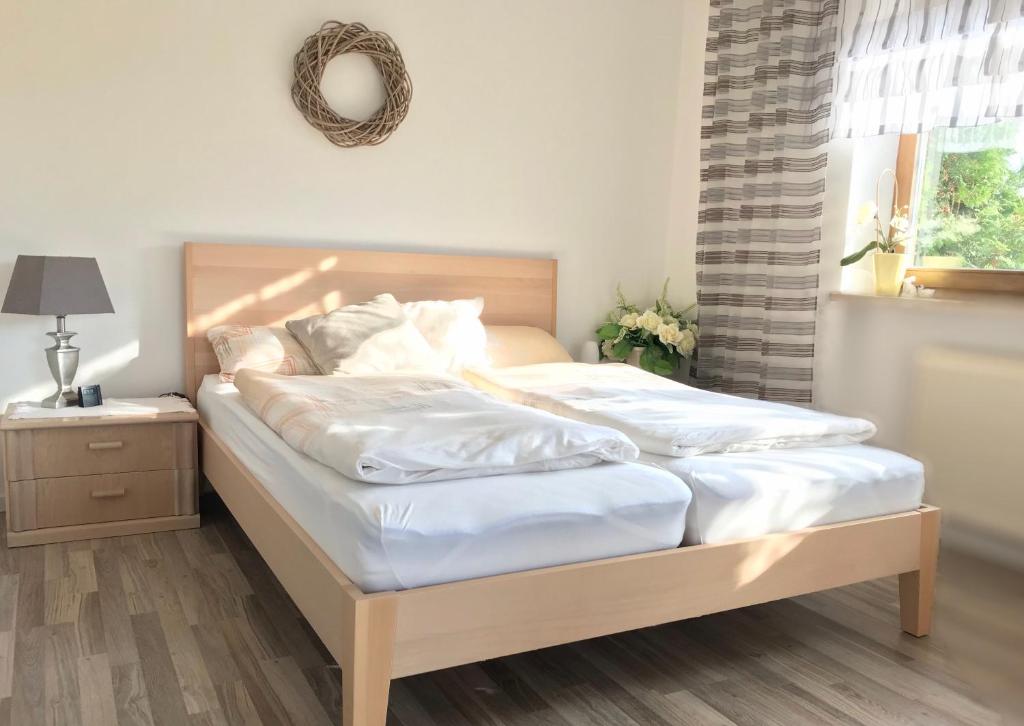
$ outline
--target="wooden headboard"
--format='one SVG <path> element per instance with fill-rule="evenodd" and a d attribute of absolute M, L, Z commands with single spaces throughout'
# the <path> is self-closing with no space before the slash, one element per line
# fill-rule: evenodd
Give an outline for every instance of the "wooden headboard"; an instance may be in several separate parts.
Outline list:
<path fill-rule="evenodd" d="M 484 297 L 483 323 L 494 325 L 530 325 L 555 333 L 557 260 L 387 252 L 185 242 L 184 249 L 186 324 L 185 364 L 187 393 L 194 402 L 204 375 L 219 372 L 219 365 L 205 334 L 209 328 L 223 324 L 282 325 L 288 320 L 329 311 L 343 305 L 367 300 L 380 293 L 390 292 L 400 301 Z"/>

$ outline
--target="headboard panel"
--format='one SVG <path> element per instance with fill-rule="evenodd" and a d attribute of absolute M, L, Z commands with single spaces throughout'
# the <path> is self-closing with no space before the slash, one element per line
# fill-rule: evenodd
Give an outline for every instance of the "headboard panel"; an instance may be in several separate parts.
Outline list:
<path fill-rule="evenodd" d="M 204 375 L 220 370 L 206 333 L 209 328 L 222 324 L 283 325 L 287 320 L 328 311 L 349 303 L 363 301 L 388 291 L 401 301 L 484 297 L 483 322 L 492 325 L 530 325 L 555 333 L 557 266 L 556 260 L 386 252 L 185 242 L 185 267 L 186 340 L 185 349 L 186 390 L 193 402 Z"/>

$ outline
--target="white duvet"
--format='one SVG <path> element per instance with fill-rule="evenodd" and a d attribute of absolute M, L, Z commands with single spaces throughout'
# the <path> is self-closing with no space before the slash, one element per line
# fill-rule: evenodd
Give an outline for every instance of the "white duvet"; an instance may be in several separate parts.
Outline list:
<path fill-rule="evenodd" d="M 874 436 L 876 427 L 867 420 L 834 415 L 788 405 L 747 399 L 700 390 L 623 364 L 548 363 L 515 367 L 475 369 L 464 374 L 477 388 L 510 400 L 582 422 L 611 427 L 627 435 L 642 451 L 676 457 L 686 457 L 709 453 L 746 452 L 780 448 L 830 446 L 862 442 Z"/>
<path fill-rule="evenodd" d="M 567 420 L 545 412 L 494 399 L 453 376 L 416 373 L 394 373 L 358 376 L 284 376 L 243 369 L 234 381 L 248 407 L 295 449 L 353 479 L 380 484 L 395 484 L 586 467 L 602 461 L 625 461 L 637 458 L 638 448 L 623 434 L 610 428 Z"/>

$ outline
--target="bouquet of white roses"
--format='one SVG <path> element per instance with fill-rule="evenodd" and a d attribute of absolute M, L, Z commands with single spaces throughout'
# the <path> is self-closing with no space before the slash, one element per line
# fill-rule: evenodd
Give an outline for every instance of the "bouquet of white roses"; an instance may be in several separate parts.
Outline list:
<path fill-rule="evenodd" d="M 643 369 L 661 375 L 670 375 L 677 370 L 681 359 L 689 359 L 695 352 L 698 340 L 698 326 L 687 316 L 697 305 L 692 305 L 681 311 L 676 311 L 667 301 L 668 278 L 666 279 L 661 295 L 650 308 L 643 310 L 627 301 L 619 288 L 617 288 L 617 307 L 609 313 L 608 322 L 604 323 L 596 332 L 601 341 L 601 351 L 604 358 L 620 361 L 624 360 L 637 348 L 642 348 L 639 363 Z"/>

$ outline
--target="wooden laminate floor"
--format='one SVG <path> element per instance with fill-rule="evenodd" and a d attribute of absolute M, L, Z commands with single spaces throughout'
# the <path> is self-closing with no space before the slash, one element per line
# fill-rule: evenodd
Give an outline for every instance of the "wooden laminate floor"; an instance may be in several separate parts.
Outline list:
<path fill-rule="evenodd" d="M 230 724 L 339 724 L 339 671 L 232 519 L 214 497 L 205 497 L 202 529 L 16 549 L 0 548 L 0 725 L 84 724 L 134 726 Z M 878 582 L 394 681 L 389 724 L 409 726 L 524 726 L 736 724 L 795 726 L 802 724 L 996 724 L 999 717 L 973 699 L 972 689 L 959 679 L 939 637 L 917 640 L 898 632 L 895 581 Z"/>

